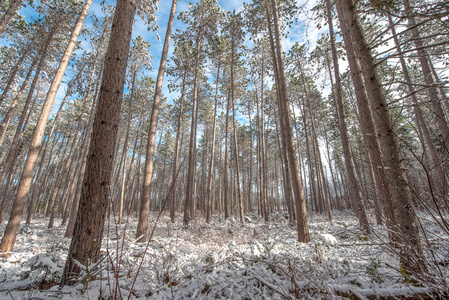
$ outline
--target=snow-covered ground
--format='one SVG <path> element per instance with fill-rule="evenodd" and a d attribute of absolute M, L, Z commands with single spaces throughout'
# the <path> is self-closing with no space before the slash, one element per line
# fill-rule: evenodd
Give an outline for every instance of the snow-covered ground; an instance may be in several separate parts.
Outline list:
<path fill-rule="evenodd" d="M 331 224 L 322 216 L 312 216 L 309 220 L 311 243 L 297 243 L 296 232 L 281 215 L 274 215 L 267 224 L 253 215 L 248 215 L 244 226 L 232 218 L 225 221 L 215 218 L 209 226 L 199 217 L 187 228 L 182 227 L 181 220 L 172 225 L 167 216 L 163 215 L 156 229 L 153 239 L 148 245 L 135 242 L 135 230 L 137 221 L 134 217 L 126 224 L 115 226 L 113 219 L 106 230 L 102 254 L 104 258 L 99 266 L 85 266 L 85 272 L 74 287 L 58 285 L 71 240 L 64 238 L 65 227 L 46 229 L 47 219 L 35 219 L 30 227 L 22 227 L 12 255 L 7 258 L 0 258 L 0 299 L 131 299 L 138 298 L 161 299 L 371 299 L 418 295 L 431 300 L 435 293 L 448 292 L 449 258 L 449 237 L 431 223 L 431 219 L 421 218 L 428 234 L 425 243 L 429 260 L 429 272 L 434 275 L 425 282 L 401 276 L 398 259 L 389 249 L 383 226 L 373 226 L 373 234 L 365 237 L 358 228 L 356 220 L 348 212 L 334 216 L 335 221 Z M 150 221 L 152 227 L 157 216 L 153 214 Z M 0 227 L 0 234 L 5 229 L 4 223 Z"/>

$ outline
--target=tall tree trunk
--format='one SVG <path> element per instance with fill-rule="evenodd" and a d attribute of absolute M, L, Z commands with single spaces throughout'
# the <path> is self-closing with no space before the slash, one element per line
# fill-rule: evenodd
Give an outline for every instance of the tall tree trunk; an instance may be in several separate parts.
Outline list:
<path fill-rule="evenodd" d="M 73 166 L 73 156 L 76 151 L 77 136 L 72 130 L 72 134 L 70 134 L 72 141 L 70 147 L 66 151 L 70 151 L 65 163 L 61 168 L 60 176 L 59 174 L 58 179 L 58 183 L 56 188 L 55 197 L 51 207 L 51 213 L 49 222 L 48 227 L 49 229 L 53 227 L 54 223 L 55 213 L 57 205 L 60 201 L 59 196 L 60 191 L 65 188 L 68 182 L 69 176 L 68 177 L 69 170 L 71 170 Z"/>
<path fill-rule="evenodd" d="M 125 79 L 126 68 L 134 18 L 136 7 L 132 1 L 118 0 L 116 6 L 109 44 L 105 59 L 103 77 L 93 126 L 91 143 L 89 149 L 84 180 L 79 207 L 73 232 L 73 236 L 60 285 L 73 284 L 72 276 L 81 272 L 79 265 L 75 261 L 85 265 L 89 259 L 94 263 L 99 260 L 106 213 L 109 200 L 109 188 L 116 140 Z"/>
<path fill-rule="evenodd" d="M 269 215 L 267 205 L 267 194 L 266 192 L 267 188 L 266 184 L 267 180 L 266 167 L 265 152 L 266 154 L 265 147 L 265 137 L 264 118 L 265 120 L 264 113 L 264 78 L 264 64 L 265 59 L 263 50 L 262 49 L 261 72 L 261 80 L 260 115 L 259 132 L 260 138 L 259 142 L 260 152 L 260 165 L 259 167 L 261 184 L 260 185 L 260 198 L 261 212 L 264 219 L 267 223 Z"/>
<path fill-rule="evenodd" d="M 294 225 L 295 217 L 292 191 L 292 187 L 290 171 L 287 152 L 286 139 L 285 131 L 283 130 L 281 125 L 281 131 L 282 148 L 279 142 L 279 146 L 281 153 L 283 161 L 283 175 L 285 179 L 284 184 L 284 196 L 287 202 L 289 214 L 289 218 L 290 224 Z M 275 79 L 276 89 L 279 90 L 279 72 L 276 59 L 275 50 L 274 40 L 271 27 L 272 27 L 268 7 L 266 7 L 266 16 L 269 26 L 269 39 L 271 50 L 273 67 L 275 75 L 276 81 Z M 280 106 L 280 94 L 276 92 L 277 102 L 277 106 L 278 116 L 281 123 L 284 123 L 283 117 Z M 276 120 L 276 117 L 273 118 Z M 278 126 L 276 123 L 276 127 Z M 279 141 L 279 135 L 278 138 Z"/>
<path fill-rule="evenodd" d="M 297 212 L 297 221 L 298 241 L 302 242 L 306 242 L 310 241 L 304 193 L 296 155 L 291 118 L 291 114 L 289 110 L 287 95 L 287 87 L 285 75 L 285 71 L 283 57 L 278 13 L 277 9 L 276 0 L 271 0 L 276 42 L 276 50 L 279 74 L 280 100 L 281 113 L 285 116 L 282 128 L 285 132 L 290 166 L 290 170 L 292 177 L 292 184 L 294 192 Z"/>
<path fill-rule="evenodd" d="M 248 98 L 248 108 L 249 138 L 250 149 L 249 164 L 248 187 L 248 211 L 251 212 L 253 211 L 252 200 L 253 180 L 252 181 L 253 176 L 252 172 L 253 158 L 253 135 L 252 131 L 251 114 L 251 110 L 250 108 L 251 102 Z"/>
<path fill-rule="evenodd" d="M 366 233 L 370 232 L 369 226 L 360 190 L 358 186 L 358 180 L 354 165 L 353 156 L 349 140 L 344 107 L 342 89 L 337 53 L 335 42 L 330 0 L 326 0 L 327 10 L 327 19 L 329 26 L 331 49 L 335 81 L 335 98 L 340 135 L 342 143 L 343 153 L 347 175 L 348 176 L 351 200 L 351 203 L 354 208 L 361 227 Z"/>
<path fill-rule="evenodd" d="M 169 47 L 170 40 L 176 8 L 177 0 L 172 0 L 172 4 L 168 23 L 161 58 L 156 84 L 155 92 L 154 96 L 152 113 L 150 119 L 150 126 L 148 136 L 148 142 L 146 154 L 144 175 L 139 217 L 136 234 L 139 242 L 145 242 L 147 237 L 148 221 L 150 202 L 150 190 L 153 172 L 153 161 L 157 124 L 162 90 L 162 86 L 165 69 Z"/>
<path fill-rule="evenodd" d="M 14 170 L 17 169 L 16 162 L 19 157 L 19 148 L 21 147 L 22 139 L 24 133 L 24 129 L 28 124 L 29 120 L 31 116 L 31 112 L 33 109 L 36 102 L 37 97 L 35 97 L 31 106 L 30 113 L 27 114 L 28 109 L 24 109 L 22 116 L 26 116 L 25 120 L 20 119 L 19 124 L 20 126 L 17 128 L 16 133 L 14 138 L 14 142 L 10 148 L 7 159 L 7 164 L 4 165 L 4 169 L 2 171 L 1 183 L 4 183 L 3 188 L 2 196 L 0 199 L 2 202 L 0 208 L 0 223 L 4 222 L 3 221 L 3 213 L 7 198 L 7 193 L 12 180 L 14 174 Z M 6 177 L 6 182 L 4 181 Z"/>
<path fill-rule="evenodd" d="M 27 85 L 33 71 L 39 59 L 41 53 L 39 53 L 35 58 L 27 73 L 26 77 L 21 86 L 10 107 L 8 111 L 4 117 L 0 125 L 0 147 L 3 143 L 4 137 L 5 137 L 6 129 L 8 126 L 13 113 L 15 108 L 17 105 L 21 96 Z M 8 88 L 5 88 L 5 93 L 7 89 Z"/>
<path fill-rule="evenodd" d="M 36 164 L 46 124 L 59 87 L 63 77 L 66 68 L 80 32 L 90 7 L 92 0 L 87 0 L 77 21 L 60 64 L 48 93 L 30 144 L 30 148 L 25 165 L 11 213 L 10 218 L 0 245 L 0 252 L 4 252 L 8 253 L 12 251 L 22 217 L 23 212 L 30 189 L 35 165 Z"/>
<path fill-rule="evenodd" d="M 424 78 L 424 80 L 427 85 L 427 91 L 432 104 L 439 130 L 442 136 L 442 140 L 446 147 L 446 151 L 449 152 L 449 127 L 445 117 L 444 113 L 435 83 L 435 80 L 431 71 L 429 63 L 427 54 L 422 40 L 420 36 L 416 22 L 413 16 L 414 14 L 410 4 L 409 0 L 403 0 L 404 7 L 408 16 L 407 18 L 408 20 L 409 28 L 411 31 L 416 50 L 421 67 Z"/>
<path fill-rule="evenodd" d="M 225 220 L 229 218 L 230 214 L 229 209 L 229 169 L 228 148 L 228 140 L 229 110 L 229 106 L 230 90 L 228 90 L 228 94 L 226 104 L 226 110 L 225 131 L 225 150 L 224 154 L 225 158 L 224 167 L 224 174 L 223 185 L 224 199 L 223 204 L 224 208 Z"/>
<path fill-rule="evenodd" d="M 127 165 L 126 164 L 127 160 L 126 158 L 128 150 L 128 144 L 131 126 L 132 120 L 133 110 L 132 112 L 133 107 L 132 106 L 134 99 L 135 82 L 137 70 L 134 70 L 132 82 L 131 95 L 129 104 L 128 113 L 127 128 L 125 138 L 123 145 L 122 156 L 121 154 L 120 165 L 124 164 L 123 165 L 123 174 L 121 177 L 121 181 L 120 196 L 118 206 L 118 224 L 122 223 L 123 216 L 124 198 L 125 187 L 126 169 Z M 117 178 L 120 178 L 120 171 L 117 175 Z"/>
<path fill-rule="evenodd" d="M 396 227 L 394 228 L 398 233 L 393 241 L 400 252 L 401 266 L 408 272 L 423 272 L 426 268 L 423 260 L 419 232 L 413 207 L 411 200 L 411 195 L 402 164 L 402 159 L 400 154 L 398 142 L 395 135 L 391 117 L 381 85 L 375 65 L 375 63 L 365 39 L 355 6 L 352 0 L 337 0 L 337 13 L 341 24 L 346 26 L 345 30 L 342 27 L 343 35 L 350 36 L 355 49 L 356 54 L 361 66 L 363 77 L 365 81 L 370 106 L 373 110 L 373 116 L 380 142 L 387 176 L 390 184 L 390 193 L 392 201 L 393 213 Z"/>
<path fill-rule="evenodd" d="M 417 118 L 419 127 L 422 132 L 424 139 L 426 145 L 429 150 L 432 160 L 437 171 L 439 175 L 442 185 L 444 189 L 448 187 L 448 183 L 447 178 L 444 172 L 439 159 L 437 151 L 432 139 L 420 105 L 417 98 L 414 90 L 413 85 L 400 45 L 392 19 L 390 15 L 388 15 L 388 19 L 399 58 L 405 81 L 407 82 L 407 86 L 413 105 L 414 112 Z"/>
<path fill-rule="evenodd" d="M 231 46 L 231 72 L 230 77 L 231 83 L 231 98 L 233 114 L 233 120 L 234 142 L 234 146 L 236 165 L 236 173 L 238 201 L 238 207 L 240 219 L 241 223 L 244 223 L 243 201 L 242 199 L 240 181 L 240 175 L 239 156 L 239 152 L 237 138 L 236 120 L 235 111 L 234 83 L 234 39 L 232 39 Z"/>
<path fill-rule="evenodd" d="M 263 151 L 262 147 L 263 141 L 262 137 L 263 125 L 263 120 L 259 111 L 259 100 L 257 96 L 257 90 L 256 92 L 256 104 L 257 112 L 258 120 L 257 118 L 258 134 L 258 158 L 259 170 L 258 174 L 259 188 L 259 202 L 258 209 L 261 216 L 265 218 L 265 206 L 264 204 L 265 200 L 263 190 L 264 192 L 263 167 Z M 261 102 L 261 110 L 263 110 L 263 105 Z M 269 216 L 265 220 L 266 222 Z"/>
<path fill-rule="evenodd" d="M 66 94 L 54 118 L 52 126 L 46 140 L 45 146 L 42 152 L 40 165 L 39 165 L 37 173 L 36 178 L 41 178 L 41 175 L 44 170 L 44 165 L 47 152 L 56 124 L 59 119 L 63 107 L 71 91 L 75 81 L 79 76 L 83 70 L 80 70 L 73 80 L 71 80 L 67 89 Z M 29 225 L 31 221 L 32 209 L 34 205 L 34 201 L 39 190 L 40 190 L 36 184 L 33 188 L 32 194 L 28 206 L 26 224 Z M 75 122 L 72 120 L 70 128 L 72 128 Z M 82 110 L 84 110 L 84 104 Z"/>
<path fill-rule="evenodd" d="M 174 156 L 174 161 L 173 166 L 174 164 L 172 179 L 173 183 L 171 185 L 176 186 L 180 165 L 178 164 L 180 149 L 180 138 L 181 127 L 183 114 L 183 106 L 185 94 L 186 79 L 187 73 L 187 69 L 184 69 L 183 80 L 182 82 L 181 95 L 179 113 L 177 123 L 177 128 L 175 145 Z M 171 195 L 170 206 L 170 218 L 172 223 L 176 222 L 175 221 L 175 217 L 177 197 L 177 193 L 175 192 Z"/>
<path fill-rule="evenodd" d="M 196 162 L 195 155 L 196 149 L 195 147 L 196 143 L 195 139 L 196 135 L 196 124 L 197 120 L 196 118 L 198 91 L 198 81 L 199 65 L 201 45 L 201 39 L 202 29 L 200 28 L 197 34 L 196 46 L 195 70 L 194 71 L 194 84 L 192 110 L 192 117 L 190 133 L 188 162 L 187 177 L 185 197 L 185 203 L 183 219 L 183 223 L 187 226 L 192 218 L 193 207 L 195 199 L 193 199 L 195 180 L 195 168 Z"/>
<path fill-rule="evenodd" d="M 316 205 L 318 196 L 317 195 L 317 189 L 315 183 L 315 170 L 312 163 L 312 158 L 310 149 L 309 132 L 309 126 L 306 117 L 305 101 L 303 101 L 302 106 L 302 115 L 304 127 L 304 133 L 306 141 L 306 152 L 307 162 L 309 173 L 310 195 L 310 208 L 312 211 L 317 208 Z"/>
<path fill-rule="evenodd" d="M 206 217 L 206 221 L 209 225 L 212 212 L 212 201 L 213 181 L 215 153 L 216 126 L 217 111 L 218 103 L 219 81 L 220 70 L 221 64 L 221 54 L 218 59 L 218 63 L 216 81 L 215 101 L 214 106 L 213 128 L 212 129 L 212 140 L 211 159 L 209 167 L 209 171 L 207 184 Z"/>
<path fill-rule="evenodd" d="M 28 92 L 28 95 L 26 100 L 20 117 L 19 118 L 15 133 L 8 154 L 5 159 L 3 164 L 2 173 L 0 177 L 0 184 L 3 184 L 8 172 L 14 168 L 15 159 L 14 158 L 16 155 L 16 151 L 19 144 L 18 143 L 21 136 L 23 129 L 27 126 L 23 126 L 29 121 L 24 122 L 27 117 L 30 105 L 32 101 L 35 88 L 39 79 L 40 73 L 44 65 L 45 61 L 45 57 L 48 51 L 49 47 L 54 35 L 56 32 L 57 26 L 54 26 L 51 30 L 40 52 L 40 59 L 39 64 L 36 70 L 33 81 Z M 0 224 L 2 221 L 2 214 L 4 205 L 3 201 L 0 211 Z M 34 104 L 31 106 L 34 107 Z"/>
<path fill-rule="evenodd" d="M 91 135 L 93 128 L 93 123 L 96 110 L 97 102 L 97 98 L 99 90 L 99 79 L 96 85 L 95 92 L 93 97 L 93 101 L 87 125 L 88 129 L 84 138 L 84 147 L 81 158 L 81 168 L 77 180 L 75 193 L 73 199 L 71 211 L 67 227 L 65 234 L 65 237 L 70 238 L 72 237 L 73 231 L 75 224 L 78 211 L 79 204 L 81 196 L 86 167 L 88 153 L 92 137 Z M 88 99 L 90 94 L 91 86 L 93 82 L 94 71 L 93 69 L 87 91 L 86 99 Z M 103 68 L 103 63 L 102 65 L 101 71 Z M 100 72 L 101 75 L 104 72 Z"/>

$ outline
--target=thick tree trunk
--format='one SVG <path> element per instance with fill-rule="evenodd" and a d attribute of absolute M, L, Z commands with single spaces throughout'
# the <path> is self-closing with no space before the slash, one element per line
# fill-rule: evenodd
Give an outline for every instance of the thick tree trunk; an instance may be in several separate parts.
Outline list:
<path fill-rule="evenodd" d="M 72 240 L 62 278 L 61 285 L 76 283 L 71 280 L 72 276 L 82 271 L 76 261 L 87 266 L 89 260 L 95 263 L 100 259 L 100 251 L 102 240 L 106 213 L 109 202 L 109 188 L 117 133 L 124 86 L 127 61 L 134 17 L 136 7 L 132 1 L 124 0 L 118 0 L 114 17 L 110 39 L 105 61 L 103 76 L 93 127 L 91 143 L 89 149 L 86 166 L 86 170 L 79 207 L 75 223 Z"/>
<path fill-rule="evenodd" d="M 354 46 L 356 54 L 361 66 L 363 77 L 365 81 L 370 106 L 373 110 L 373 115 L 383 155 L 387 177 L 390 184 L 390 192 L 395 223 L 395 229 L 398 233 L 393 241 L 400 252 L 401 266 L 407 272 L 423 272 L 426 268 L 423 259 L 418 226 L 416 223 L 416 218 L 411 200 L 411 195 L 402 164 L 402 159 L 400 154 L 398 142 L 395 135 L 390 113 L 386 102 L 385 95 L 380 82 L 373 58 L 367 45 L 357 13 L 356 8 L 352 0 L 337 0 L 337 7 L 338 16 L 341 24 L 345 24 L 348 28 L 342 30 L 344 35 L 351 37 L 351 41 Z"/>

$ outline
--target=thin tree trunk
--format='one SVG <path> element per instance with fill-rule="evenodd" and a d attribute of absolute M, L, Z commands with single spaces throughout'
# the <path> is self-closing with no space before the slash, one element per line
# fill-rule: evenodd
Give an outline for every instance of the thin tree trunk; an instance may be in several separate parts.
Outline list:
<path fill-rule="evenodd" d="M 139 242 L 145 242 L 147 237 L 148 220 L 150 203 L 150 190 L 153 173 L 153 161 L 156 132 L 162 89 L 163 78 L 164 76 L 171 35 L 176 8 L 177 0 L 172 0 L 172 4 L 168 23 L 161 58 L 156 84 L 156 87 L 153 102 L 153 107 L 150 122 L 150 126 L 148 136 L 148 142 L 146 154 L 144 176 L 138 224 L 136 234 Z"/>
<path fill-rule="evenodd" d="M 61 112 L 74 84 L 74 83 L 79 76 L 83 70 L 80 70 L 70 83 L 67 89 L 66 94 L 54 118 L 52 126 L 46 140 L 45 146 L 43 150 L 41 158 L 41 162 L 38 168 L 36 178 L 41 178 L 41 175 L 44 169 L 44 165 L 47 152 L 50 141 L 54 131 L 54 129 L 59 118 Z M 29 225 L 31 221 L 32 212 L 32 208 L 34 205 L 34 201 L 36 197 L 36 193 L 40 190 L 36 185 L 33 188 L 32 194 L 28 206 L 26 224 Z M 73 124 L 68 128 L 72 128 L 74 122 L 70 122 Z M 84 110 L 84 105 L 82 110 Z"/>
<path fill-rule="evenodd" d="M 251 212 L 253 211 L 252 200 L 253 180 L 252 181 L 253 176 L 252 172 L 253 152 L 253 137 L 252 130 L 251 115 L 251 111 L 250 107 L 251 103 L 249 99 L 248 100 L 248 107 L 249 137 L 250 150 L 249 163 L 249 167 L 248 188 L 248 211 Z"/>
<path fill-rule="evenodd" d="M 6 96 L 14 82 L 15 77 L 23 61 L 27 56 L 31 49 L 31 45 L 29 45 L 23 52 L 21 56 L 10 75 L 9 74 L 9 79 L 0 97 L 0 106 L 2 105 L 4 100 L 5 100 Z M 32 65 L 33 66 L 29 68 L 28 74 L 31 74 L 35 64 L 39 57 L 39 55 L 37 55 L 34 59 Z M 22 87 L 26 83 L 29 77 L 28 75 L 27 77 L 24 81 Z M 0 146 L 1 144 L 1 138 L 0 140 Z"/>
<path fill-rule="evenodd" d="M 121 177 L 121 189 L 119 201 L 118 214 L 118 224 L 122 223 L 123 216 L 124 194 L 125 183 L 126 173 L 126 165 L 127 159 L 126 159 L 128 148 L 128 144 L 131 126 L 132 120 L 133 111 L 132 110 L 132 106 L 134 99 L 135 82 L 137 70 L 134 70 L 132 82 L 131 95 L 129 102 L 128 114 L 127 127 L 122 153 L 120 161 L 120 166 L 123 164 L 123 174 Z M 117 178 L 120 178 L 120 167 L 117 176 Z"/>
<path fill-rule="evenodd" d="M 240 175 L 239 156 L 239 152 L 237 140 L 236 118 L 235 115 L 235 108 L 234 85 L 234 41 L 232 38 L 231 47 L 231 72 L 230 76 L 231 84 L 231 98 L 233 114 L 233 119 L 234 141 L 234 146 L 236 165 L 236 178 L 237 182 L 238 200 L 238 205 L 240 220 L 241 223 L 244 223 L 243 201 L 242 199 L 240 183 Z"/>
<path fill-rule="evenodd" d="M 219 79 L 221 63 L 221 54 L 218 59 L 218 63 L 216 81 L 215 101 L 214 108 L 213 126 L 212 131 L 212 140 L 211 159 L 209 167 L 209 170 L 207 186 L 207 193 L 206 198 L 207 196 L 206 211 L 206 223 L 210 224 L 210 220 L 212 212 L 212 195 L 214 167 L 215 153 L 216 126 L 217 111 L 218 101 L 219 83 Z"/>
<path fill-rule="evenodd" d="M 23 128 L 21 123 L 19 127 L 18 127 L 16 131 L 16 135 L 14 138 L 15 143 L 11 146 L 8 154 L 8 158 L 11 157 L 4 166 L 0 183 L 4 184 L 6 177 L 6 182 L 3 187 L 2 197 L 0 199 L 2 202 L 0 208 L 0 225 L 3 221 L 3 213 L 7 198 L 7 193 L 9 189 L 14 173 L 15 168 L 16 170 L 16 162 L 19 157 L 19 149 L 21 145 L 24 132 L 24 130 L 19 130 L 26 128 L 27 125 L 31 116 L 31 112 L 33 109 L 36 102 L 37 97 L 35 97 L 31 106 L 30 113 L 26 114 L 28 109 L 24 110 L 23 114 L 26 118 L 23 124 Z"/>
<path fill-rule="evenodd" d="M 197 199 L 194 199 L 195 179 L 195 167 L 196 163 L 195 154 L 196 150 L 195 145 L 197 115 L 196 114 L 197 109 L 198 91 L 198 81 L 199 65 L 201 45 L 201 27 L 198 33 L 196 43 L 196 53 L 194 75 L 194 87 L 192 105 L 192 117 L 190 133 L 188 165 L 187 174 L 186 190 L 185 195 L 185 203 L 183 221 L 184 225 L 188 225 L 193 216 L 192 217 L 194 202 Z"/>
<path fill-rule="evenodd" d="M 256 102 L 258 121 L 257 119 L 258 133 L 258 154 L 259 172 L 258 176 L 259 182 L 259 212 L 263 218 L 264 216 L 265 218 L 264 192 L 263 194 L 264 187 L 263 174 L 263 158 L 262 145 L 263 141 L 262 140 L 263 120 L 259 112 L 259 99 L 257 99 L 257 90 L 256 93 Z M 261 104 L 262 108 L 263 110 L 263 104 L 262 106 Z"/>
<path fill-rule="evenodd" d="M 393 21 L 390 15 L 388 15 L 388 18 L 396 47 L 401 65 L 405 81 L 407 82 L 407 87 L 413 104 L 414 112 L 417 118 L 419 127 L 422 132 L 423 137 L 431 156 L 434 165 L 439 175 L 443 188 L 448 188 L 448 183 L 447 179 L 440 162 L 437 151 L 434 144 L 432 139 L 426 122 L 424 118 L 422 110 L 419 104 L 418 100 L 414 91 L 412 82 L 399 42 L 395 29 L 393 25 Z"/>
<path fill-rule="evenodd" d="M 224 154 L 225 158 L 224 169 L 224 181 L 223 185 L 224 193 L 224 201 L 223 203 L 225 216 L 225 220 L 229 218 L 230 214 L 229 209 L 229 172 L 228 145 L 228 141 L 229 109 L 229 105 L 230 91 L 229 89 L 226 104 L 226 110 L 225 131 L 225 150 Z"/>
<path fill-rule="evenodd" d="M 59 180 L 59 184 L 57 185 L 56 194 L 53 204 L 51 208 L 51 213 L 49 222 L 48 227 L 49 229 L 53 227 L 54 223 L 55 212 L 57 204 L 60 201 L 57 201 L 59 197 L 58 196 L 61 189 L 67 185 L 68 181 L 69 178 L 68 173 L 73 167 L 73 160 L 74 162 L 73 156 L 76 151 L 76 149 L 77 135 L 72 131 L 71 137 L 73 135 L 72 140 L 73 138 L 71 145 L 68 150 L 70 149 L 70 152 L 64 165 L 61 170 L 60 176 L 58 176 Z"/>
<path fill-rule="evenodd" d="M 178 170 L 180 167 L 178 161 L 179 160 L 180 146 L 183 143 L 179 143 L 181 127 L 182 123 L 183 111 L 183 106 L 185 94 L 186 79 L 187 73 L 187 69 L 184 69 L 183 80 L 182 82 L 181 95 L 179 113 L 177 123 L 176 141 L 175 142 L 173 175 L 172 176 L 173 186 L 176 186 L 179 171 Z M 170 208 L 170 218 L 172 223 L 176 222 L 175 221 L 175 217 L 177 197 L 177 193 L 176 192 L 171 195 Z"/>
<path fill-rule="evenodd" d="M 292 177 L 292 184 L 294 192 L 297 212 L 297 221 L 298 241 L 303 242 L 308 242 L 310 240 L 304 194 L 298 164 L 296 157 L 296 152 L 291 121 L 291 114 L 289 110 L 287 95 L 287 87 L 285 75 L 285 71 L 283 58 L 279 20 L 277 9 L 276 0 L 271 0 L 276 40 L 276 50 L 279 74 L 280 100 L 281 113 L 285 116 L 282 128 L 285 132 L 290 166 L 290 170 Z"/>
<path fill-rule="evenodd" d="M 70 38 L 69 43 L 62 58 L 54 79 L 48 93 L 30 144 L 30 148 L 25 165 L 11 213 L 9 222 L 5 230 L 4 235 L 0 244 L 0 252 L 8 253 L 12 251 L 22 217 L 23 212 L 30 189 L 35 165 L 36 164 L 46 124 L 59 87 L 66 68 L 80 32 L 90 7 L 92 0 L 87 0 L 80 15 Z"/>
<path fill-rule="evenodd" d="M 7 28 L 8 24 L 12 18 L 18 11 L 20 8 L 23 1 L 24 0 L 12 0 L 9 7 L 8 8 L 3 16 L 0 20 L 0 36 Z"/>
<path fill-rule="evenodd" d="M 427 90 L 432 104 L 439 130 L 442 136 L 442 140 L 446 147 L 446 151 L 449 151 L 449 127 L 445 117 L 444 113 L 435 83 L 428 60 L 428 56 L 424 47 L 423 41 L 420 36 L 416 22 L 413 16 L 414 13 L 410 5 L 409 0 L 403 0 L 404 7 L 408 15 L 407 19 L 413 38 L 413 40 L 421 67 L 424 78 L 424 80 L 427 85 Z"/>
<path fill-rule="evenodd" d="M 280 151 L 282 151 L 281 155 L 283 160 L 283 175 L 285 179 L 284 186 L 285 196 L 288 206 L 290 224 L 294 224 L 295 217 L 292 190 L 292 185 L 291 180 L 290 169 L 288 159 L 285 131 L 281 128 L 280 133 L 281 131 L 282 148 L 280 142 L 279 145 Z M 279 76 L 276 58 L 275 53 L 275 48 L 273 36 L 271 28 L 271 20 L 267 8 L 266 12 L 266 16 L 269 26 L 270 45 L 271 49 L 273 66 L 274 71 L 276 80 L 275 81 L 277 90 L 279 90 Z M 279 95 L 281 94 L 277 93 L 277 106 L 278 116 L 281 123 L 283 122 L 283 116 L 281 112 Z M 278 126 L 276 123 L 276 127 Z M 279 135 L 278 138 L 279 141 Z"/>
<path fill-rule="evenodd" d="M 39 53 L 35 58 L 27 73 L 26 77 L 21 86 L 10 107 L 8 111 L 4 117 L 0 125 L 0 147 L 3 143 L 4 137 L 5 137 L 6 129 L 8 126 L 13 113 L 15 108 L 17 105 L 22 94 L 25 89 L 33 71 L 42 53 Z M 5 89 L 5 93 L 6 91 L 8 89 Z"/>

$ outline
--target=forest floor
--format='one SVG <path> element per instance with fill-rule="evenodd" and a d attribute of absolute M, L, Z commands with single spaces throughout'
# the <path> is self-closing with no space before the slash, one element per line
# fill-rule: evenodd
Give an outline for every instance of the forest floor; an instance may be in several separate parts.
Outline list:
<path fill-rule="evenodd" d="M 363 235 L 358 228 L 356 219 L 348 212 L 342 212 L 334 216 L 335 220 L 331 225 L 324 216 L 314 215 L 309 218 L 311 243 L 298 243 L 295 228 L 290 226 L 282 214 L 273 215 L 268 223 L 253 215 L 247 215 L 244 226 L 232 218 L 225 221 L 214 218 L 210 225 L 206 225 L 203 219 L 198 218 L 187 228 L 183 227 L 179 216 L 176 223 L 171 224 L 167 215 L 162 215 L 152 240 L 147 244 L 134 242 L 137 219 L 131 218 L 128 223 L 116 226 L 112 220 L 106 230 L 102 254 L 104 258 L 100 264 L 83 266 L 85 273 L 77 279 L 79 283 L 74 286 L 58 287 L 70 243 L 70 239 L 64 238 L 65 226 L 47 229 L 47 220 L 36 218 L 30 226 L 21 228 L 13 254 L 7 258 L 0 258 L 0 299 L 133 299 L 137 298 L 162 299 L 406 299 L 434 299 L 437 293 L 448 293 L 449 257 L 449 237 L 436 227 L 431 218 L 421 217 L 421 221 L 428 233 L 427 252 L 431 267 L 429 272 L 434 274 L 433 278 L 422 281 L 401 275 L 397 258 L 387 244 L 385 226 L 373 226 L 373 233 L 369 236 Z M 158 215 L 152 214 L 150 221 L 150 231 Z M 0 233 L 4 231 L 5 224 L 1 224 Z"/>

